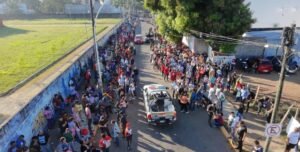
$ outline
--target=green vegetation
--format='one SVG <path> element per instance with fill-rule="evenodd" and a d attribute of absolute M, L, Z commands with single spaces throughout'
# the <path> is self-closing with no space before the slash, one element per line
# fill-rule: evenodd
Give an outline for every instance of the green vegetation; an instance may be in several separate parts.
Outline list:
<path fill-rule="evenodd" d="M 122 8 L 129 9 L 130 6 L 135 9 L 143 10 L 143 6 L 144 0 L 113 0 L 111 1 L 113 5 L 119 8 Z"/>
<path fill-rule="evenodd" d="M 82 19 L 78 20 L 58 19 L 48 19 L 46 20 L 4 20 L 5 27 L 0 28 L 0 79 L 0 92 L 3 92 L 11 88 L 15 85 L 40 69 L 48 65 L 60 57 L 78 46 L 78 45 L 92 37 L 92 30 L 90 21 Z M 119 22 L 119 19 L 101 19 L 97 21 L 97 31 L 98 33 L 102 31 L 110 24 L 115 24 Z"/>
<path fill-rule="evenodd" d="M 64 11 L 64 5 L 72 3 L 72 0 L 0 0 L 0 3 L 3 2 L 6 4 L 9 9 L 6 10 L 8 14 L 20 14 L 21 12 L 19 8 L 18 4 L 22 3 L 26 4 L 29 8 L 33 9 L 35 12 L 48 13 L 63 13 Z"/>
<path fill-rule="evenodd" d="M 250 28 L 252 23 L 256 21 L 252 18 L 252 14 L 249 8 L 250 3 L 246 4 L 243 0 L 144 0 L 144 6 L 149 10 L 156 15 L 156 22 L 159 28 L 159 32 L 170 40 L 175 41 L 180 41 L 184 33 L 190 33 L 196 35 L 190 30 L 194 30 L 207 33 L 213 33 L 237 38 Z"/>

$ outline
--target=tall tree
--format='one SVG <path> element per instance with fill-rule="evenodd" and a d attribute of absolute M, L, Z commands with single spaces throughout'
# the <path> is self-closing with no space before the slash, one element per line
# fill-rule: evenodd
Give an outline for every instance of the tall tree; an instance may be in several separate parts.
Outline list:
<path fill-rule="evenodd" d="M 142 9 L 143 7 L 142 8 L 143 4 L 143 0 L 111 0 L 112 4 L 117 7 L 119 8 L 123 8 L 128 9 L 129 6 L 136 7 L 134 8 Z"/>
<path fill-rule="evenodd" d="M 5 3 L 8 9 L 7 8 L 7 13 L 10 14 L 20 14 L 21 12 L 20 8 L 19 7 L 20 0 L 6 0 Z"/>
<path fill-rule="evenodd" d="M 144 5 L 147 9 L 158 15 L 157 16 L 156 21 L 159 27 L 159 31 L 164 35 L 171 40 L 175 41 L 179 41 L 184 33 L 190 33 L 190 30 L 194 30 L 209 33 L 211 32 L 217 34 L 234 37 L 238 37 L 248 30 L 255 21 L 252 17 L 252 13 L 249 8 L 250 3 L 245 3 L 244 0 L 145 0 Z"/>
<path fill-rule="evenodd" d="M 42 12 L 45 13 L 64 13 L 64 8 L 65 4 L 70 3 L 73 1 L 71 0 L 43 0 L 41 4 L 42 8 Z"/>
<path fill-rule="evenodd" d="M 23 1 L 27 6 L 28 8 L 34 10 L 36 12 L 40 12 L 41 10 L 41 3 L 43 3 L 39 0 L 23 0 Z"/>

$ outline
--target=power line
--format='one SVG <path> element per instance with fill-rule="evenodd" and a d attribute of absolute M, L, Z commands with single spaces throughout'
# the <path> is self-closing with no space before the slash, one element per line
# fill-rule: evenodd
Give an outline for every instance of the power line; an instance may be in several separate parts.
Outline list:
<path fill-rule="evenodd" d="M 277 48 L 282 46 L 278 44 L 279 45 L 274 44 L 258 42 L 246 40 L 244 40 L 233 38 L 227 36 L 219 35 L 212 33 L 198 32 L 200 31 L 191 30 L 191 32 L 195 33 L 195 32 L 199 33 L 200 37 L 204 39 L 209 39 L 209 38 L 225 42 L 226 43 L 230 42 L 228 43 L 242 44 L 246 44 L 260 46 L 265 47 L 263 46 L 268 45 L 270 47 L 272 47 Z"/>

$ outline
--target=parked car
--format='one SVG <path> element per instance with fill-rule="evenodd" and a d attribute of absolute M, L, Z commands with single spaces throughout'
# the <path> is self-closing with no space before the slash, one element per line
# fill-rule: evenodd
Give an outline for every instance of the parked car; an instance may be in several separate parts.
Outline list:
<path fill-rule="evenodd" d="M 266 59 L 259 59 L 257 63 L 257 67 L 256 71 L 259 73 L 271 73 L 273 70 L 273 66 L 270 60 Z"/>
<path fill-rule="evenodd" d="M 168 88 L 162 85 L 158 84 L 153 84 L 149 85 L 145 85 L 143 88 L 143 94 L 145 107 L 147 122 L 150 124 L 158 125 L 159 124 L 171 124 L 176 121 L 176 112 L 170 96 L 168 92 L 167 91 Z"/>
<path fill-rule="evenodd" d="M 154 41 L 154 35 L 152 34 L 146 34 L 145 38 L 144 43 L 153 43 Z"/>
<path fill-rule="evenodd" d="M 134 39 L 134 43 L 137 44 L 143 44 L 144 43 L 143 38 L 143 36 L 141 35 L 136 35 Z"/>
<path fill-rule="evenodd" d="M 292 74 L 296 73 L 299 68 L 299 66 L 297 62 L 295 61 L 293 57 L 292 57 L 288 59 L 286 69 L 287 73 Z M 273 70 L 277 72 L 280 72 L 281 70 L 281 58 L 279 55 L 278 57 L 274 56 L 270 56 L 266 58 L 269 59 L 271 62 L 273 66 Z"/>

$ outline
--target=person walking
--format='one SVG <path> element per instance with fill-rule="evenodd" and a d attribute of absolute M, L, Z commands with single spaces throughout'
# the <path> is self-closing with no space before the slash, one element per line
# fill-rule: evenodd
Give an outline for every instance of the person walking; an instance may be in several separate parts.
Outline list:
<path fill-rule="evenodd" d="M 298 128 L 294 128 L 294 130 L 292 132 L 288 133 L 287 137 L 287 141 L 286 145 L 285 152 L 290 152 L 291 149 L 295 148 L 295 147 L 298 143 L 300 136 L 300 127 L 296 127 Z"/>
<path fill-rule="evenodd" d="M 127 149 L 130 150 L 131 149 L 132 141 L 132 130 L 131 126 L 129 122 L 127 122 L 125 131 L 125 135 L 127 143 Z"/>
<path fill-rule="evenodd" d="M 53 128 L 55 124 L 54 117 L 54 113 L 50 108 L 49 106 L 46 106 L 44 110 L 43 114 L 47 121 L 47 127 L 48 129 L 52 129 Z"/>
<path fill-rule="evenodd" d="M 263 148 L 260 144 L 258 140 L 255 140 L 254 142 L 254 146 L 252 152 L 263 152 Z"/>
<path fill-rule="evenodd" d="M 189 113 L 188 110 L 187 106 L 188 104 L 188 97 L 186 92 L 184 93 L 183 94 L 180 98 L 181 112 L 184 112 L 188 114 Z"/>
<path fill-rule="evenodd" d="M 30 146 L 29 149 L 30 152 L 40 152 L 41 150 L 41 149 L 40 145 L 36 136 L 33 136 L 31 140 Z"/>
<path fill-rule="evenodd" d="M 196 89 L 194 88 L 191 94 L 190 101 L 190 110 L 193 111 L 195 110 L 196 103 L 197 97 Z"/>
<path fill-rule="evenodd" d="M 61 137 L 60 140 L 59 144 L 57 145 L 59 146 L 57 146 L 55 151 L 60 152 L 72 152 L 72 149 L 69 143 L 67 142 L 65 137 Z"/>
<path fill-rule="evenodd" d="M 88 124 L 88 128 L 91 134 L 93 132 L 92 129 L 92 115 L 91 111 L 90 106 L 88 103 L 85 108 L 85 116 L 86 114 Z"/>
<path fill-rule="evenodd" d="M 118 148 L 119 144 L 119 139 L 120 129 L 117 122 L 114 120 L 111 121 L 112 129 L 112 134 L 111 134 L 114 142 Z"/>
<path fill-rule="evenodd" d="M 37 138 L 39 143 L 41 147 L 41 152 L 51 152 L 51 150 L 48 143 L 49 135 L 43 132 L 45 131 L 42 130 L 40 131 L 39 132 Z"/>
<path fill-rule="evenodd" d="M 99 146 L 102 151 L 103 152 L 109 152 L 109 149 L 111 145 L 111 137 L 107 135 L 103 134 L 102 133 L 101 138 L 99 141 Z"/>
<path fill-rule="evenodd" d="M 219 109 L 218 113 L 223 113 L 223 104 L 226 100 L 225 94 L 224 93 L 222 89 L 217 95 L 217 98 L 219 102 L 219 104 L 218 111 Z"/>
<path fill-rule="evenodd" d="M 217 106 L 213 103 L 214 104 L 211 104 L 207 106 L 208 118 L 208 123 L 211 128 L 212 126 L 212 119 L 214 115 L 216 107 Z"/>
<path fill-rule="evenodd" d="M 238 145 L 236 149 L 240 150 L 238 151 L 241 152 L 243 151 L 243 143 L 246 137 L 247 132 L 247 128 L 244 122 L 245 121 L 240 121 L 238 128 L 237 127 L 236 132 L 238 139 Z"/>

